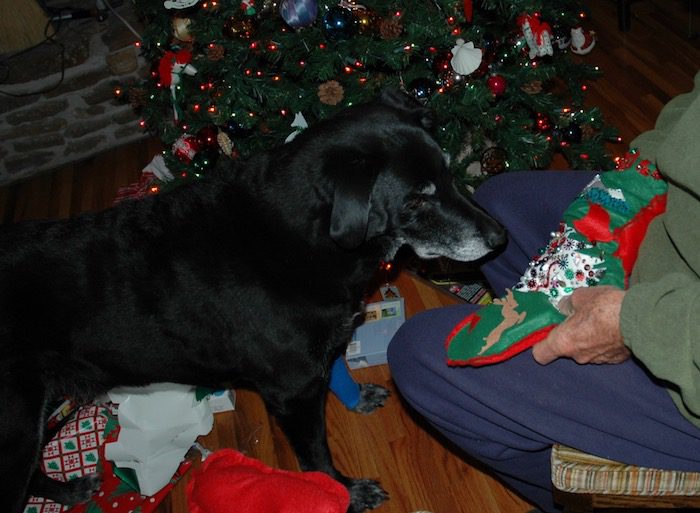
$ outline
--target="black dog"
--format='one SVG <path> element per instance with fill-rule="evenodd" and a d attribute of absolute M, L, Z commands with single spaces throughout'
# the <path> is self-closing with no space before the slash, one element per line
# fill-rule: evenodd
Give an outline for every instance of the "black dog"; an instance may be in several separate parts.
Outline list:
<path fill-rule="evenodd" d="M 209 385 L 225 383 L 257 390 L 291 442 L 303 469 L 324 471 L 349 487 L 352 513 L 378 506 L 387 496 L 375 481 L 349 478 L 334 469 L 326 441 L 324 407 L 331 364 L 344 353 L 367 288 L 380 261 L 389 259 L 406 243 L 421 257 L 445 256 L 464 261 L 477 259 L 504 241 L 504 233 L 497 223 L 454 189 L 442 150 L 429 134 L 430 111 L 397 92 L 385 92 L 379 99 L 309 128 L 290 143 L 189 186 L 72 220 L 16 224 L 0 228 L 0 446 L 0 512 L 19 513 L 28 492 L 66 504 L 87 501 L 99 482 L 95 476 L 59 484 L 37 470 L 47 402 L 66 395 L 87 400 L 116 386 L 169 382 Z M 365 411 L 381 405 L 385 396 L 377 388 L 363 387 Z"/>

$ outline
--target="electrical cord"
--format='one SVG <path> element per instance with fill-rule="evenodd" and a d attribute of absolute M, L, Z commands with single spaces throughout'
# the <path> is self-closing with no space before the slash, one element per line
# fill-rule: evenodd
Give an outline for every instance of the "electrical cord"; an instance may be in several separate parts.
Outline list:
<path fill-rule="evenodd" d="M 8 62 L 33 50 L 47 43 L 54 44 L 60 48 L 61 61 L 60 66 L 61 71 L 59 79 L 57 83 L 44 89 L 27 93 L 11 93 L 7 91 L 0 90 L 0 94 L 13 97 L 24 97 L 47 93 L 56 89 L 62 84 L 65 77 L 65 46 L 60 42 L 53 38 L 59 32 L 61 25 L 61 20 L 59 19 L 53 34 L 49 34 L 49 30 L 52 26 L 50 18 L 47 22 L 44 29 L 44 40 L 30 47 L 11 55 L 0 62 L 0 70 L 5 67 L 4 74 L 0 79 L 0 84 L 5 83 L 10 73 L 10 68 Z"/>
<path fill-rule="evenodd" d="M 65 46 L 54 38 L 59 32 L 63 21 L 68 20 L 89 17 L 93 15 L 88 11 L 83 9 L 52 9 L 47 7 L 44 1 L 40 0 L 38 4 L 50 15 L 44 30 L 44 40 L 30 47 L 11 55 L 0 61 L 0 85 L 5 83 L 10 74 L 10 61 L 27 53 L 45 44 L 56 44 L 60 49 L 60 76 L 57 83 L 46 88 L 26 93 L 12 93 L 0 89 L 0 95 L 21 98 L 51 92 L 59 87 L 64 82 L 66 66 L 66 51 Z M 141 41 L 142 36 L 115 10 L 108 0 L 96 0 L 97 13 L 103 12 L 105 7 L 117 18 Z M 48 35 L 53 21 L 55 25 L 53 34 Z"/>
<path fill-rule="evenodd" d="M 99 11 L 101 4 L 104 4 L 112 13 L 116 17 L 140 40 L 142 39 L 141 34 L 132 27 L 112 6 L 108 0 L 95 0 Z"/>

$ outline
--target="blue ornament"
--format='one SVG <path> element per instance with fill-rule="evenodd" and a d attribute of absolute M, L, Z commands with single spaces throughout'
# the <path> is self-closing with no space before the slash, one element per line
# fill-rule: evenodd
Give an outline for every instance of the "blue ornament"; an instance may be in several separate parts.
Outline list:
<path fill-rule="evenodd" d="M 240 138 L 249 136 L 252 132 L 252 129 L 245 126 L 233 120 L 228 120 L 222 128 L 229 136 L 234 137 Z"/>
<path fill-rule="evenodd" d="M 356 20 L 351 10 L 339 6 L 335 6 L 330 8 L 323 18 L 323 30 L 326 37 L 332 40 L 338 40 L 347 39 L 353 36 L 357 29 Z"/>
<path fill-rule="evenodd" d="M 435 82 L 427 78 L 421 78 L 423 77 L 414 79 L 410 82 L 408 92 L 417 100 L 422 103 L 426 103 L 434 91 L 435 87 Z"/>
<path fill-rule="evenodd" d="M 280 4 L 279 11 L 281 16 L 289 26 L 296 29 L 311 26 L 314 22 L 318 13 L 318 5 L 316 0 L 283 0 Z"/>

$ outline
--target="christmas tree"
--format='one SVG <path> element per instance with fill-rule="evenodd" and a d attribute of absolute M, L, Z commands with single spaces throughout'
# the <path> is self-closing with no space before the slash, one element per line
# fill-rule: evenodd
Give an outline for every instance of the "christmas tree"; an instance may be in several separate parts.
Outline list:
<path fill-rule="evenodd" d="M 617 137 L 614 129 L 605 125 L 598 109 L 583 108 L 586 85 L 599 75 L 599 70 L 571 52 L 584 53 L 592 47 L 590 38 L 582 40 L 580 26 L 587 16 L 579 1 L 480 1 L 430 0 L 403 2 L 380 0 L 320 4 L 315 0 L 165 0 L 134 0 L 136 10 L 148 22 L 140 45 L 144 56 L 152 64 L 150 77 L 143 83 L 125 87 L 130 101 L 142 111 L 142 125 L 165 142 L 165 162 L 178 182 L 200 176 L 218 160 L 244 158 L 282 143 L 295 132 L 350 105 L 370 100 L 384 87 L 399 87 L 435 111 L 438 141 L 452 157 L 452 169 L 459 182 L 472 186 L 488 175 L 507 170 L 548 168 L 555 153 L 562 153 L 572 169 L 609 169 L 613 167 L 604 145 Z M 575 48 L 570 41 L 577 30 L 579 39 Z"/>

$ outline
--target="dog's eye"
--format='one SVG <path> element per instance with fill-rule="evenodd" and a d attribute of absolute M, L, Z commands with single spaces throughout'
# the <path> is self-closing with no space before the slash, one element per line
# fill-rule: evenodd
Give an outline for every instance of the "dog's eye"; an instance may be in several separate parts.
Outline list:
<path fill-rule="evenodd" d="M 405 203 L 405 207 L 410 210 L 414 210 L 419 208 L 426 204 L 428 200 L 426 195 L 418 195 L 412 197 Z"/>

